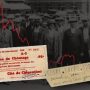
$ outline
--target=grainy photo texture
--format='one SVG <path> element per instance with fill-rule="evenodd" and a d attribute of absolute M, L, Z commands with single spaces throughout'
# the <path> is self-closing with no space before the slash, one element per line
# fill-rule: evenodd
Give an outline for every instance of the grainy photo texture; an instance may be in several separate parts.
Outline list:
<path fill-rule="evenodd" d="M 64 66 L 77 64 L 81 63 L 85 63 L 90 61 L 90 4 L 89 0 L 0 0 L 0 48 L 17 47 L 28 46 L 43 45 L 47 45 L 48 61 L 49 68 L 59 67 Z"/>

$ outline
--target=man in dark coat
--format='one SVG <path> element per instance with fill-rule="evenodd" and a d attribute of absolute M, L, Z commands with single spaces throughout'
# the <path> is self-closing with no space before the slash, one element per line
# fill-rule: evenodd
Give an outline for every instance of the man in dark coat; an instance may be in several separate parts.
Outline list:
<path fill-rule="evenodd" d="M 79 63 L 80 62 L 81 54 L 83 51 L 83 34 L 81 29 L 76 28 L 77 21 L 76 20 L 73 20 L 69 21 L 71 27 L 67 30 L 64 32 L 63 45 L 63 56 L 67 54 L 67 55 L 72 56 L 73 55 L 75 59 L 75 61 L 74 63 L 72 59 L 74 59 L 70 57 L 70 58 L 64 58 L 66 62 L 66 64 L 70 64 L 70 65 L 75 63 Z M 71 58 L 71 60 L 69 59 Z"/>
<path fill-rule="evenodd" d="M 89 43 L 89 35 L 90 31 L 89 33 L 88 19 L 89 18 L 85 17 L 82 19 L 82 24 L 83 24 L 82 28 L 81 28 L 83 32 L 83 38 L 84 42 L 83 49 L 83 55 L 82 62 L 85 62 L 83 63 L 88 62 L 89 62 L 89 45 L 88 47 Z"/>

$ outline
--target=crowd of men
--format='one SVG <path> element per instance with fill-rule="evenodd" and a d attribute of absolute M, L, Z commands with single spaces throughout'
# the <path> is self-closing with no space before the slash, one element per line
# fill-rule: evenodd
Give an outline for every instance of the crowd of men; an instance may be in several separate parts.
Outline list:
<path fill-rule="evenodd" d="M 49 67 L 55 67 L 56 65 L 56 63 L 61 62 L 63 56 L 66 55 L 73 55 L 75 59 L 74 63 L 69 56 L 69 58 L 64 58 L 63 65 L 71 64 L 75 64 L 80 63 L 89 62 L 90 50 L 90 32 L 89 21 L 90 23 L 88 16 L 83 14 L 84 13 L 79 13 L 79 14 L 72 11 L 72 15 L 67 12 L 58 10 L 59 13 L 57 15 L 57 12 L 53 14 L 43 13 L 37 13 L 26 15 L 25 14 L 24 19 L 22 18 L 22 21 L 19 17 L 15 22 L 13 18 L 12 20 L 14 21 L 14 26 L 16 31 L 15 33 L 12 29 L 12 25 L 11 24 L 9 25 L 8 26 L 7 30 L 0 30 L 3 33 L 0 33 L 0 46 L 1 48 L 6 47 L 12 47 L 25 46 L 29 45 L 25 42 L 22 42 L 18 36 L 20 36 L 22 39 L 26 37 L 30 44 L 30 46 L 37 45 L 47 45 L 48 57 L 49 62 L 51 62 L 49 65 Z M 15 28 L 19 28 L 20 29 L 17 29 Z M 19 34 L 17 33 L 18 31 L 19 33 Z M 55 62 L 54 64 L 52 63 Z M 23 16 L 19 16 L 21 17 Z M 60 64 L 59 66 L 61 66 Z M 20 19 L 20 22 L 19 20 Z"/>

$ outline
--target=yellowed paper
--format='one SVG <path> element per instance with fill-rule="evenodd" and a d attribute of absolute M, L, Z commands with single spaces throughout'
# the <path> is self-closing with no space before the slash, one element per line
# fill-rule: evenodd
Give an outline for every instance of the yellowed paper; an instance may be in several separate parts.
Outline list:
<path fill-rule="evenodd" d="M 45 74 L 48 68 L 47 57 L 47 50 L 45 45 L 41 45 L 43 46 L 33 46 L 25 47 L 9 48 L 1 48 L 0 51 L 0 82 L 14 81 L 25 80 L 43 79 L 45 79 Z"/>
<path fill-rule="evenodd" d="M 84 64 L 80 64 L 68 66 L 57 68 L 52 69 L 48 69 L 47 73 L 46 74 L 46 78 L 49 83 L 51 87 L 61 86 L 66 85 L 78 83 L 89 81 L 90 81 L 90 63 L 82 63 Z"/>

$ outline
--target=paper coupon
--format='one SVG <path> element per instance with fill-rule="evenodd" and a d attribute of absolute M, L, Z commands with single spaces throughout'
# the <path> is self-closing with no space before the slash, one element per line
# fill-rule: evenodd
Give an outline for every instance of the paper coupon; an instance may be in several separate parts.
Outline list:
<path fill-rule="evenodd" d="M 45 75 L 48 68 L 47 57 L 47 52 L 46 45 L 41 45 L 43 46 L 33 46 L 25 47 L 9 48 L 1 48 L 0 51 L 0 82 L 14 81 L 25 80 L 43 79 L 45 78 Z"/>
<path fill-rule="evenodd" d="M 66 85 L 78 83 L 89 81 L 90 81 L 90 63 L 82 63 L 84 64 L 80 64 L 68 66 L 51 69 L 48 69 L 47 73 L 46 74 L 46 78 L 49 83 L 51 87 L 61 86 Z"/>

